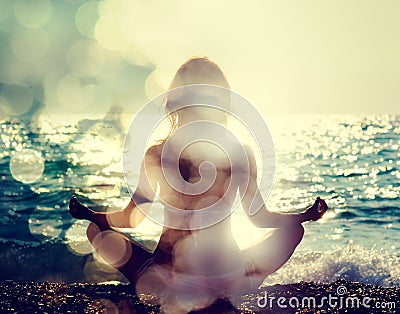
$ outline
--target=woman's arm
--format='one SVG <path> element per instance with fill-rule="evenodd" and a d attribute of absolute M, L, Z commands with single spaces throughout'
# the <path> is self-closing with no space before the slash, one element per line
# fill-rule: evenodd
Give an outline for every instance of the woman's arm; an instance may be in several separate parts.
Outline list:
<path fill-rule="evenodd" d="M 257 180 L 257 172 L 256 161 L 253 152 L 249 147 L 245 146 L 246 152 L 248 157 L 250 173 L 248 175 L 248 185 L 239 187 L 239 191 L 242 198 L 242 205 L 245 212 L 250 221 L 256 226 L 262 228 L 278 228 L 286 225 L 297 224 L 312 220 L 319 220 L 328 208 L 325 202 L 318 198 L 313 206 L 300 213 L 282 213 L 270 212 L 266 207 L 263 199 L 258 187 Z M 259 209 L 255 214 L 251 214 L 251 207 Z"/>
<path fill-rule="evenodd" d="M 138 185 L 136 190 L 127 206 L 121 210 L 110 212 L 96 212 L 79 203 L 75 197 L 72 197 L 70 203 L 70 212 L 73 217 L 79 219 L 86 219 L 96 224 L 101 229 L 109 227 L 122 228 L 133 228 L 138 226 L 142 222 L 145 217 L 144 212 L 150 208 L 150 205 L 153 201 L 155 193 L 157 179 L 156 178 L 156 172 L 159 166 L 158 158 L 154 155 L 153 150 L 149 149 L 146 153 L 140 172 Z"/>

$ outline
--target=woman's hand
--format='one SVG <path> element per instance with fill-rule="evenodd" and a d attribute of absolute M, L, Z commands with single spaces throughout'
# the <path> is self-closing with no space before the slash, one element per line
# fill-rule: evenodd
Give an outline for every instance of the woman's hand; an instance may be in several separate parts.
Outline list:
<path fill-rule="evenodd" d="M 326 202 L 318 197 L 317 198 L 314 204 L 304 212 L 305 220 L 306 221 L 316 221 L 320 219 L 328 209 Z"/>

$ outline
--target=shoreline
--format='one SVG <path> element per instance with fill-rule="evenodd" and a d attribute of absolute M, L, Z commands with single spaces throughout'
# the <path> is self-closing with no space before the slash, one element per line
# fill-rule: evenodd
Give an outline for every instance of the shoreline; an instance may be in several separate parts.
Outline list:
<path fill-rule="evenodd" d="M 226 300 L 218 299 L 211 305 L 205 309 L 195 311 L 191 313 L 322 313 L 362 313 L 395 313 L 400 310 L 400 287 L 384 287 L 341 280 L 327 284 L 308 282 L 302 282 L 284 285 L 276 285 L 260 288 L 257 293 L 241 296 L 241 304 L 236 308 Z M 149 306 L 140 301 L 132 285 L 119 283 L 106 283 L 102 284 L 80 283 L 29 282 L 7 280 L 0 283 L 0 313 L 7 313 L 137 313 L 160 313 L 160 306 Z M 276 304 L 279 298 L 287 300 L 291 298 L 314 297 L 318 300 L 329 295 L 338 297 L 338 292 L 341 287 L 345 287 L 346 291 L 345 297 L 370 298 L 369 308 L 361 306 L 357 308 L 346 307 L 338 308 L 331 307 L 326 304 L 319 308 L 292 308 L 286 304 L 287 308 L 281 308 Z M 260 304 L 264 304 L 266 295 L 273 308 L 257 306 L 257 300 L 261 298 Z M 375 307 L 377 303 L 381 305 L 385 304 L 385 309 Z"/>

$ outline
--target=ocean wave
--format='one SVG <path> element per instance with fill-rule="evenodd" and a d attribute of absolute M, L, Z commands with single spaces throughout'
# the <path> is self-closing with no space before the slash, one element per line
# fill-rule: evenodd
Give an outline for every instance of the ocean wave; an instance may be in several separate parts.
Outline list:
<path fill-rule="evenodd" d="M 346 248 L 321 252 L 309 252 L 301 254 L 296 254 L 279 270 L 265 279 L 264 285 L 295 283 L 301 281 L 312 281 L 320 283 L 328 283 L 333 282 L 339 279 L 345 279 L 349 281 L 379 285 L 387 287 L 393 286 L 400 287 L 400 254 L 381 249 L 379 250 L 374 247 L 369 249 L 365 247 L 357 245 L 349 244 Z"/>
<path fill-rule="evenodd" d="M 346 211 L 348 210 L 344 211 L 343 211 L 339 213 L 337 217 L 339 218 L 346 219 L 353 219 L 357 217 L 359 217 L 359 215 L 351 211 Z"/>

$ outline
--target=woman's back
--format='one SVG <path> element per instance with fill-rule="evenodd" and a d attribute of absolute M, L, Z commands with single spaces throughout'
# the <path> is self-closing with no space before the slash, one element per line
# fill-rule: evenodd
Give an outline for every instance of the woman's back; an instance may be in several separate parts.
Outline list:
<path fill-rule="evenodd" d="M 231 162 L 221 149 L 210 143 L 197 142 L 190 145 L 181 152 L 178 165 L 174 162 L 175 154 L 166 154 L 162 163 L 161 160 L 164 143 L 156 146 L 152 153 L 157 152 L 160 168 L 158 172 L 157 179 L 159 186 L 159 198 L 166 207 L 172 207 L 179 210 L 190 211 L 205 211 L 201 219 L 208 218 L 212 221 L 214 213 L 218 210 L 218 216 L 229 216 L 225 219 L 220 220 L 203 229 L 190 228 L 191 224 L 198 225 L 198 221 L 186 221 L 188 227 L 185 231 L 169 228 L 167 223 L 164 227 L 159 244 L 155 252 L 155 261 L 161 264 L 169 264 L 176 271 L 184 273 L 201 273 L 208 272 L 215 273 L 219 272 L 226 273 L 238 265 L 240 259 L 231 257 L 238 256 L 238 248 L 231 232 L 229 215 L 236 193 L 227 194 L 228 188 L 231 183 Z M 192 186 L 207 177 L 215 178 L 203 193 L 194 193 Z M 167 217 L 171 213 L 166 209 L 164 219 L 179 219 L 179 217 Z M 189 216 L 184 219 L 200 219 L 197 215 Z M 201 167 L 206 163 L 214 166 L 206 167 Z M 231 186 L 229 190 L 238 191 Z M 212 206 L 220 203 L 218 207 Z"/>

